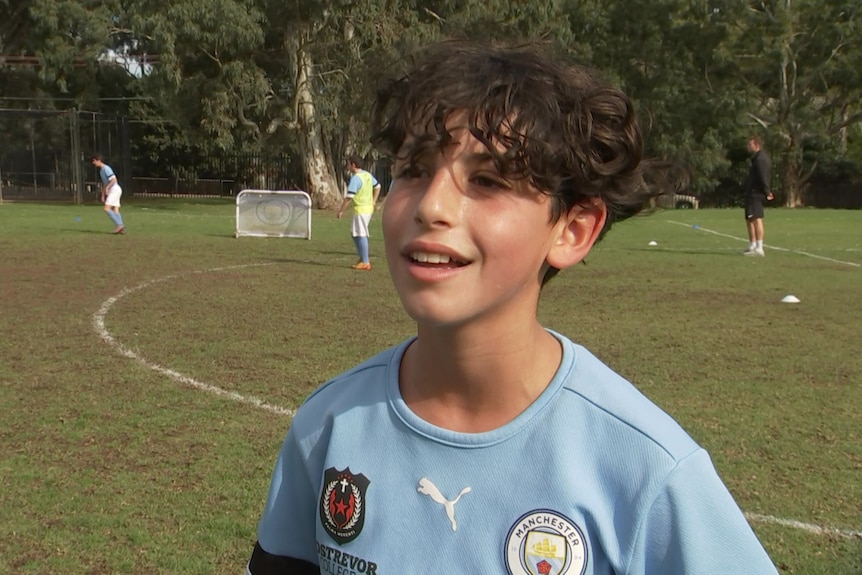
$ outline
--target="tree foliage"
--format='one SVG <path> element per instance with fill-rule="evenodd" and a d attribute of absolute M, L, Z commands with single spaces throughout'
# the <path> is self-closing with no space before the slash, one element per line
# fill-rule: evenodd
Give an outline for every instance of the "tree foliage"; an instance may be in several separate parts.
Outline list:
<path fill-rule="evenodd" d="M 859 124 L 862 114 L 859 103 L 862 98 L 862 43 L 860 37 L 862 22 L 862 5 L 855 1 L 820 2 L 816 0 L 749 0 L 740 21 L 740 31 L 733 44 L 737 74 L 728 78 L 727 82 L 741 86 L 750 93 L 751 103 L 747 110 L 748 117 L 768 138 L 778 153 L 781 169 L 780 173 L 785 203 L 790 206 L 803 205 L 803 186 L 817 167 L 817 156 L 806 152 L 813 149 L 827 154 L 846 149 L 848 127 Z"/>
<path fill-rule="evenodd" d="M 131 97 L 122 110 L 150 127 L 143 142 L 154 159 L 196 153 L 288 152 L 303 157 L 306 185 L 320 207 L 338 204 L 342 187 L 342 160 L 348 152 L 368 155 L 368 111 L 377 83 L 388 65 L 432 39 L 447 36 L 550 42 L 581 62 L 595 66 L 632 95 L 647 132 L 648 153 L 677 163 L 691 171 L 691 188 L 703 193 L 727 178 L 738 178 L 745 137 L 755 132 L 765 136 L 773 154 L 787 205 L 801 204 L 805 183 L 819 166 L 862 165 L 862 46 L 862 5 L 856 0 L 523 0 L 179 0 L 167 4 L 154 0 L 0 0 L 0 87 L 5 95 L 64 97 L 53 106 L 84 105 L 93 109 L 114 106 L 106 97 Z"/>

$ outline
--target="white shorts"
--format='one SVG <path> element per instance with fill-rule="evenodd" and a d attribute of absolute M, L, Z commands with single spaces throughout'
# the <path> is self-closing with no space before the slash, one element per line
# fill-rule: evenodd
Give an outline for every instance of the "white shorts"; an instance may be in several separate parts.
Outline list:
<path fill-rule="evenodd" d="M 120 200 L 122 193 L 122 188 L 116 184 L 109 189 L 105 203 L 106 206 L 115 207 L 120 207 Z"/>
<path fill-rule="evenodd" d="M 354 214 L 352 222 L 352 237 L 370 237 L 369 226 L 372 214 L 360 215 Z"/>

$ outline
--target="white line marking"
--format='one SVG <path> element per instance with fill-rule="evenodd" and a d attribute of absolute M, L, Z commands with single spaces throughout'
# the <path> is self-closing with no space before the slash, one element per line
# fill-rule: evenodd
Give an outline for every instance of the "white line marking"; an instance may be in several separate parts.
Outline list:
<path fill-rule="evenodd" d="M 211 394 L 277 414 L 292 417 L 296 411 L 267 403 L 253 396 L 245 396 L 238 393 L 224 390 L 218 387 L 201 382 L 176 371 L 151 362 L 119 343 L 105 327 L 105 318 L 115 303 L 125 296 L 153 285 L 181 277 L 189 274 L 176 274 L 140 283 L 132 288 L 126 288 L 116 295 L 105 300 L 93 317 L 93 324 L 96 331 L 107 343 L 116 349 L 124 356 L 134 360 L 145 367 L 169 377 L 180 383 Z M 857 531 L 823 527 L 790 519 L 784 519 L 772 516 L 745 512 L 745 516 L 749 521 L 774 524 L 822 535 L 830 535 L 846 538 L 862 538 L 862 531 Z M 203 273 L 270 265 L 273 264 L 247 264 L 190 272 L 191 273 Z"/>
<path fill-rule="evenodd" d="M 764 244 L 763 246 L 772 250 L 794 253 L 830 262 L 856 267 L 862 267 L 862 264 L 851 262 L 843 261 L 798 250 L 789 249 L 771 245 Z M 698 226 L 696 230 L 747 243 L 747 239 L 719 232 Z M 692 228 L 692 225 L 681 222 L 670 220 L 666 220 L 670 223 L 687 227 Z"/>
<path fill-rule="evenodd" d="M 117 350 L 124 356 L 134 360 L 145 367 L 166 376 L 180 383 L 211 394 L 255 407 L 276 414 L 292 417 L 296 411 L 270 404 L 254 396 L 247 396 L 204 383 L 171 369 L 159 365 L 149 361 L 134 351 L 122 345 L 105 327 L 105 317 L 117 301 L 130 294 L 156 284 L 174 279 L 189 274 L 176 274 L 141 283 L 131 288 L 126 288 L 116 295 L 105 300 L 99 309 L 93 316 L 93 326 L 102 339 Z M 191 272 L 189 273 L 202 273 L 269 265 L 273 264 L 248 264 Z"/>
<path fill-rule="evenodd" d="M 819 535 L 829 535 L 849 539 L 862 538 L 862 531 L 846 530 L 819 526 L 814 524 L 804 523 L 799 521 L 779 518 L 772 516 L 746 512 L 744 515 L 750 521 L 773 524 L 789 527 L 802 530 Z"/>

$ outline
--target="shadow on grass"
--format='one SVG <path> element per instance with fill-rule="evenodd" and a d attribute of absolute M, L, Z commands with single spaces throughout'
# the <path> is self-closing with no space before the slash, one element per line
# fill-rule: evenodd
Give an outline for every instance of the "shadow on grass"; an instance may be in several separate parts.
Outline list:
<path fill-rule="evenodd" d="M 112 231 L 106 231 L 87 229 L 60 228 L 59 228 L 58 227 L 58 231 L 68 232 L 72 232 L 84 234 L 109 235 L 126 235 L 124 234 L 113 234 Z"/>
<path fill-rule="evenodd" d="M 720 251 L 716 250 L 690 250 L 684 249 L 648 248 L 625 248 L 620 251 L 637 252 L 660 252 L 670 254 L 702 255 L 715 256 L 727 256 L 740 257 L 740 251 L 730 251 L 724 250 Z"/>
<path fill-rule="evenodd" d="M 322 267 L 339 270 L 351 269 L 350 265 L 346 264 L 337 264 L 329 262 L 307 259 L 283 258 L 271 258 L 270 261 L 277 264 L 287 264 L 308 265 Z M 381 269 L 387 269 L 385 261 L 378 263 L 371 262 L 375 266 L 382 265 Z"/>
<path fill-rule="evenodd" d="M 355 256 L 357 255 L 355 251 L 341 250 L 316 250 L 316 252 L 322 255 L 331 256 L 333 255 L 338 256 Z"/>
<path fill-rule="evenodd" d="M 177 206 L 159 205 L 150 205 L 132 204 L 136 208 L 141 211 L 157 211 L 176 212 L 180 211 Z"/>
<path fill-rule="evenodd" d="M 305 259 L 283 258 L 273 258 L 269 261 L 279 264 L 287 264 L 310 265 L 335 269 L 338 269 L 344 267 L 325 262 Z"/>

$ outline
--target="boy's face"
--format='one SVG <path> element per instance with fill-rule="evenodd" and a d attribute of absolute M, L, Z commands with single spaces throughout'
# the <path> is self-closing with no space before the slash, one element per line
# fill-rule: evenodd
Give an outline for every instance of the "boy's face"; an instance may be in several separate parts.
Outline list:
<path fill-rule="evenodd" d="M 463 116 L 453 116 L 446 124 L 454 139 L 442 152 L 435 149 L 418 158 L 397 161 L 394 170 L 395 177 L 383 215 L 383 228 L 388 262 L 393 281 L 407 313 L 421 325 L 455 326 L 489 317 L 508 319 L 534 317 L 547 255 L 564 223 L 550 223 L 550 199 L 523 180 L 511 181 L 501 177 L 485 147 L 464 128 Z"/>

